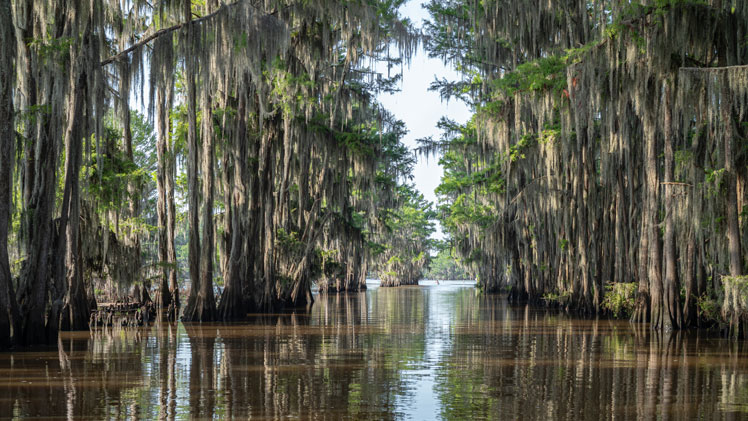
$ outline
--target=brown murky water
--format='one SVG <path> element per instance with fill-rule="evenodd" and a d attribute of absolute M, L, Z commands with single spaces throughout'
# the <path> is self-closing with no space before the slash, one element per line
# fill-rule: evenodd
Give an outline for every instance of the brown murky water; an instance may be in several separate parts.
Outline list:
<path fill-rule="evenodd" d="M 552 311 L 509 306 L 503 297 L 479 296 L 469 284 L 446 283 L 391 289 L 372 288 L 365 293 L 318 298 L 310 312 L 254 317 L 249 323 L 225 325 L 158 325 L 143 329 L 63 335 L 59 349 L 0 355 L 0 417 L 171 419 L 199 418 L 282 419 L 557 419 L 578 420 L 619 419 L 742 419 L 748 417 L 748 360 L 746 345 L 694 333 L 658 337 L 625 322 L 580 320 Z"/>

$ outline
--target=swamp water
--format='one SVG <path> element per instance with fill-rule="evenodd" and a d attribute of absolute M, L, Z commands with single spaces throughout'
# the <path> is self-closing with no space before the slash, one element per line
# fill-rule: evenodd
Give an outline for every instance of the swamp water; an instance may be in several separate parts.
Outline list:
<path fill-rule="evenodd" d="M 242 324 L 158 324 L 147 328 L 62 334 L 59 348 L 0 354 L 0 416 L 102 419 L 112 418 L 147 419 L 224 418 L 254 419 L 566 419 L 570 420 L 627 419 L 740 419 L 748 417 L 748 348 L 745 342 L 733 342 L 695 332 L 660 336 L 622 321 L 576 319 L 556 311 L 509 305 L 504 297 L 479 295 L 471 284 L 454 282 L 426 282 L 420 287 L 378 288 L 373 284 L 365 293 L 319 296 L 311 311 L 257 316 Z"/>

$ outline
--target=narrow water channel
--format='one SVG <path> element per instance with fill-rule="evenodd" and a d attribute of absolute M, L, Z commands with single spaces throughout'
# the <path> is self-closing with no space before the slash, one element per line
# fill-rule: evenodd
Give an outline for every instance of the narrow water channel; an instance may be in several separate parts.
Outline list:
<path fill-rule="evenodd" d="M 365 293 L 318 297 L 311 311 L 255 317 L 243 324 L 157 325 L 142 329 L 63 334 L 59 349 L 0 354 L 0 416 L 100 419 L 112 418 L 145 419 L 227 418 L 278 419 L 555 419 L 578 420 L 619 419 L 742 419 L 748 415 L 748 360 L 745 342 L 728 341 L 698 333 L 658 336 L 621 321 L 575 319 L 555 311 L 508 305 L 504 297 L 479 295 L 469 283 L 424 282 L 422 286 L 389 289 L 373 286 Z"/>

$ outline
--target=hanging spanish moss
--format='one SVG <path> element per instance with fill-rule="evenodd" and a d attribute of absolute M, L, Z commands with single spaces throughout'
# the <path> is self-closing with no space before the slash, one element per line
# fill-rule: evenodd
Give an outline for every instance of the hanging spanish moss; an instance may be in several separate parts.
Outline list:
<path fill-rule="evenodd" d="M 724 315 L 711 322 L 738 324 L 744 313 L 735 292 L 745 254 L 740 245 L 745 235 L 739 217 L 744 201 L 745 88 L 748 8 L 744 2 L 726 1 L 703 2 L 679 1 L 633 3 L 616 1 L 585 2 L 573 1 L 490 2 L 431 1 L 429 53 L 461 66 L 470 77 L 458 82 L 442 81 L 433 85 L 445 96 L 462 95 L 476 107 L 475 119 L 463 127 L 444 121 L 444 139 L 424 142 L 423 153 L 441 152 L 446 171 L 440 187 L 444 222 L 453 236 L 454 246 L 486 291 L 509 290 L 512 300 L 550 303 L 586 313 L 627 314 L 658 329 L 680 328 L 707 322 L 701 309 L 719 301 Z"/>
<path fill-rule="evenodd" d="M 342 7 L 338 2 L 239 1 L 52 1 L 21 1 L 0 4 L 2 53 L 1 84 L 3 183 L 8 209 L 0 208 L 0 243 L 12 245 L 0 251 L 0 327 L 4 345 L 53 342 L 60 329 L 87 329 L 91 309 L 127 301 L 160 308 L 163 317 L 191 321 L 243 318 L 248 312 L 311 304 L 311 284 L 321 278 L 322 254 L 337 250 L 335 260 L 347 268 L 331 276 L 337 290 L 357 290 L 364 285 L 377 218 L 380 200 L 393 195 L 398 179 L 392 184 L 376 181 L 389 160 L 387 134 L 394 127 L 373 99 L 374 93 L 392 88 L 393 80 L 371 70 L 376 63 L 403 64 L 412 56 L 419 37 L 396 12 L 402 2 L 352 2 Z"/>

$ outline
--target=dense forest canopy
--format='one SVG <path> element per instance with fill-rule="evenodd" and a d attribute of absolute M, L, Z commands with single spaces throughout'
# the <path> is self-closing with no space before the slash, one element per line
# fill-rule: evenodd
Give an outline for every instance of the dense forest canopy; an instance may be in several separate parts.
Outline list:
<path fill-rule="evenodd" d="M 426 242 L 432 222 L 422 220 L 430 206 L 409 186 L 414 156 L 401 142 L 405 127 L 376 103 L 376 93 L 393 90 L 399 77 L 372 71 L 378 62 L 393 68 L 407 63 L 419 42 L 418 33 L 397 11 L 403 0 L 304 1 L 132 0 L 0 0 L 0 311 L 0 345 L 54 342 L 59 330 L 88 329 L 90 313 L 101 302 L 129 298 L 159 309 L 161 317 L 194 321 L 242 319 L 247 313 L 311 304 L 311 284 L 317 281 L 322 292 L 364 289 L 368 266 L 385 264 L 406 241 Z M 388 269 L 408 279 L 428 260 L 418 245 L 408 244 L 406 265 Z"/>
<path fill-rule="evenodd" d="M 129 297 L 165 318 L 189 321 L 236 320 L 249 314 L 312 304 L 312 283 L 324 293 L 362 290 L 368 272 L 378 273 L 384 286 L 416 284 L 430 264 L 432 248 L 440 250 L 435 263 L 455 256 L 468 274 L 487 292 L 508 291 L 512 301 L 544 301 L 589 314 L 625 314 L 661 330 L 716 323 L 742 336 L 748 316 L 748 279 L 745 275 L 748 153 L 748 3 L 740 0 L 528 0 L 430 0 L 423 38 L 397 11 L 405 0 L 290 1 L 286 0 L 47 0 L 0 0 L 0 346 L 54 342 L 60 330 L 87 329 L 97 304 Z M 410 185 L 415 157 L 401 141 L 407 129 L 375 101 L 377 93 L 394 90 L 399 77 L 373 71 L 380 62 L 390 69 L 407 64 L 422 38 L 430 55 L 451 64 L 463 75 L 459 81 L 437 80 L 431 86 L 446 98 L 459 98 L 475 109 L 474 117 L 464 125 L 443 117 L 441 139 L 423 139 L 420 153 L 439 155 L 444 169 L 437 211 Z M 430 240 L 437 213 L 448 234 L 448 247 Z"/>
<path fill-rule="evenodd" d="M 423 140 L 421 153 L 440 153 L 445 172 L 439 189 L 440 215 L 465 266 L 476 275 L 485 291 L 509 290 L 512 300 L 548 301 L 587 313 L 626 313 L 657 328 L 679 328 L 717 321 L 740 334 L 748 317 L 748 280 L 745 276 L 748 120 L 748 2 L 733 0 L 580 1 L 432 0 L 427 6 L 431 17 L 426 27 L 429 53 L 452 64 L 463 75 L 460 81 L 437 80 L 431 85 L 445 97 L 462 99 L 475 106 L 476 113 L 466 125 L 443 119 L 443 138 Z"/>

